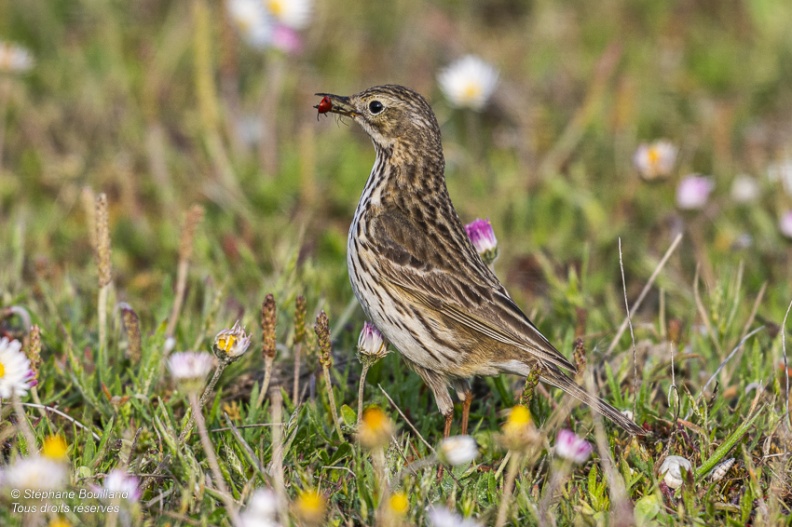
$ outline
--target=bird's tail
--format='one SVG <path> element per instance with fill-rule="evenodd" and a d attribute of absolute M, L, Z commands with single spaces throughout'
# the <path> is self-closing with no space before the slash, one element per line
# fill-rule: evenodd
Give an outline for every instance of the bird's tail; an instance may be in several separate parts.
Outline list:
<path fill-rule="evenodd" d="M 631 434 L 636 435 L 645 435 L 646 431 L 635 423 L 621 412 L 600 398 L 591 395 L 577 384 L 570 377 L 559 371 L 549 371 L 545 370 L 541 375 L 541 380 L 564 391 L 581 402 L 586 404 L 599 413 L 603 415 L 622 428 Z"/>

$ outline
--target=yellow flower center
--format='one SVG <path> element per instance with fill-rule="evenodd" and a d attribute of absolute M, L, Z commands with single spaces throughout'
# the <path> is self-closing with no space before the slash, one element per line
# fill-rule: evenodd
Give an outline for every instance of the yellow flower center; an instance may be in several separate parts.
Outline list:
<path fill-rule="evenodd" d="M 388 501 L 388 506 L 391 511 L 396 514 L 400 516 L 405 516 L 409 509 L 409 501 L 406 494 L 403 492 L 397 492 L 390 497 Z"/>
<path fill-rule="evenodd" d="M 659 164 L 661 156 L 659 149 L 653 146 L 648 149 L 647 154 L 649 165 L 654 168 Z"/>
<path fill-rule="evenodd" d="M 462 99 L 467 102 L 473 101 L 481 95 L 482 90 L 480 85 L 476 83 L 471 82 L 466 85 L 462 91 Z"/>
<path fill-rule="evenodd" d="M 219 337 L 217 340 L 217 347 L 221 350 L 227 353 L 233 348 L 236 343 L 236 337 L 233 335 L 226 335 L 228 336 Z"/>
<path fill-rule="evenodd" d="M 326 509 L 325 499 L 320 493 L 314 490 L 308 490 L 299 495 L 295 505 L 297 514 L 304 522 L 319 525 L 323 520 Z"/>
<path fill-rule="evenodd" d="M 506 421 L 503 426 L 503 430 L 506 434 L 519 432 L 531 423 L 531 418 L 529 410 L 525 406 L 517 405 L 512 408 Z"/>
<path fill-rule="evenodd" d="M 59 435 L 49 435 L 44 441 L 42 449 L 42 455 L 50 459 L 57 460 L 67 460 L 67 455 L 68 445 L 63 437 Z"/>
<path fill-rule="evenodd" d="M 0 363 L 0 379 L 5 377 L 5 367 L 3 363 L 1 361 Z"/>
<path fill-rule="evenodd" d="M 271 13 L 276 17 L 282 16 L 285 9 L 284 2 L 281 0 L 269 0 L 268 7 Z"/>
<path fill-rule="evenodd" d="M 381 431 L 387 425 L 388 419 L 387 415 L 382 410 L 377 407 L 367 408 L 363 413 L 362 422 L 371 432 Z"/>

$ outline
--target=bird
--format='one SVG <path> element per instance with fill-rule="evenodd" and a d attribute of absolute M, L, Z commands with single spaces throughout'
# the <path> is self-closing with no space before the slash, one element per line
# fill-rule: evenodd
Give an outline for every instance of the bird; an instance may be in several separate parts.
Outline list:
<path fill-rule="evenodd" d="M 470 378 L 511 373 L 525 377 L 537 368 L 540 381 L 558 388 L 587 405 L 633 435 L 643 435 L 645 430 L 611 405 L 581 388 L 570 375 L 576 374 L 576 366 L 561 354 L 525 315 L 472 244 L 450 198 L 445 181 L 445 164 L 438 121 L 430 105 L 420 93 L 400 85 L 391 84 L 372 87 L 348 97 L 320 92 L 321 102 L 315 106 L 320 114 L 332 113 L 360 124 L 373 143 L 376 157 L 350 225 L 347 244 L 347 261 L 350 283 L 366 317 L 373 323 L 432 391 L 437 405 L 445 419 L 444 436 L 449 437 L 455 407 L 448 388 L 453 388 L 463 404 L 462 430 L 465 434 L 472 396 Z"/>

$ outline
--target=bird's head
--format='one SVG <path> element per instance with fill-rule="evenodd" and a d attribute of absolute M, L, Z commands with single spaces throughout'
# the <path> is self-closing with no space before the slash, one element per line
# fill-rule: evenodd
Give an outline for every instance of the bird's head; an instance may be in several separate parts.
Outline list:
<path fill-rule="evenodd" d="M 436 117 L 427 101 L 418 93 L 408 88 L 397 85 L 384 85 L 370 88 L 350 96 L 341 96 L 324 93 L 315 94 L 323 97 L 322 102 L 315 106 L 321 113 L 332 113 L 351 118 L 362 127 L 371 138 L 378 149 L 391 150 L 403 147 L 420 147 L 440 150 L 440 132 Z"/>

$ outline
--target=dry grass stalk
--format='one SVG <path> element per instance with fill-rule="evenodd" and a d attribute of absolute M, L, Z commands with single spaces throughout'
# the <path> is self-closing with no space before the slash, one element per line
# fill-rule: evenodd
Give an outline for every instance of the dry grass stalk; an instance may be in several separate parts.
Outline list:
<path fill-rule="evenodd" d="M 170 337 L 174 334 L 186 291 L 187 276 L 193 252 L 194 238 L 197 227 L 203 218 L 204 214 L 204 210 L 202 206 L 198 204 L 193 204 L 186 215 L 179 242 L 179 260 L 177 274 L 177 279 L 176 294 L 172 311 L 166 331 L 166 336 Z"/>

